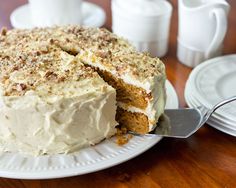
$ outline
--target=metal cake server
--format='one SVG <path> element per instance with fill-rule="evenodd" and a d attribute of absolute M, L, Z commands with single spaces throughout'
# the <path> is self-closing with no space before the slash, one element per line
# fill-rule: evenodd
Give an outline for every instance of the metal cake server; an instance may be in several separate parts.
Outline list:
<path fill-rule="evenodd" d="M 155 134 L 161 136 L 167 137 L 182 138 L 186 138 L 190 136 L 196 132 L 203 125 L 204 125 L 209 118 L 213 113 L 215 111 L 222 106 L 226 104 L 236 100 L 236 96 L 232 96 L 234 97 L 229 98 L 218 103 L 211 109 L 207 109 L 206 107 L 200 106 L 196 108 L 173 109 L 168 109 L 164 111 L 164 114 L 160 119 L 156 128 L 151 132 L 144 135 L 151 135 Z M 128 133 L 135 135 L 142 135 L 129 130 Z"/>

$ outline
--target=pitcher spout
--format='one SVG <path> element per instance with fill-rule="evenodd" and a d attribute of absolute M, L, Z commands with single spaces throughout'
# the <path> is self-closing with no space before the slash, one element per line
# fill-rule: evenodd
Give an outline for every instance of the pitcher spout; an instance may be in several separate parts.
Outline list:
<path fill-rule="evenodd" d="M 183 8 L 190 11 L 194 11 L 201 10 L 207 8 L 221 8 L 225 9 L 226 12 L 228 12 L 230 8 L 230 5 L 224 0 L 190 0 L 178 0 L 178 5 Z"/>

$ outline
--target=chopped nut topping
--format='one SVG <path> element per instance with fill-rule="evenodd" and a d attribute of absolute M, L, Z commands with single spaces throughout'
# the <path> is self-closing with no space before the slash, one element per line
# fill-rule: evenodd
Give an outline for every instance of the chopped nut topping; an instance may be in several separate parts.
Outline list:
<path fill-rule="evenodd" d="M 41 54 L 40 51 L 37 51 L 36 54 L 38 56 L 42 55 Z"/>
<path fill-rule="evenodd" d="M 61 82 L 65 81 L 66 78 L 63 76 L 59 78 L 57 78 L 59 79 L 56 81 Z"/>
<path fill-rule="evenodd" d="M 26 90 L 37 88 L 41 84 L 46 83 L 56 83 L 69 81 L 73 80 L 78 81 L 85 78 L 98 77 L 98 75 L 93 69 L 83 66 L 88 62 L 94 62 L 94 65 L 100 65 L 109 71 L 113 71 L 118 77 L 126 74 L 135 79 L 143 83 L 147 80 L 151 80 L 156 76 L 165 74 L 165 68 L 162 62 L 157 58 L 151 58 L 148 54 L 142 53 L 138 53 L 128 42 L 105 29 L 91 28 L 85 28 L 78 26 L 61 26 L 63 27 L 41 28 L 35 28 L 30 30 L 26 29 L 23 30 L 17 29 L 7 31 L 4 27 L 1 31 L 0 40 L 0 72 L 1 82 L 3 86 L 3 93 L 10 95 L 24 95 Z M 14 80 L 4 78 L 14 72 L 20 72 L 22 73 L 26 81 L 24 86 L 19 89 Z M 68 63 L 69 59 L 74 59 L 73 63 Z"/>
<path fill-rule="evenodd" d="M 51 71 L 47 71 L 45 75 L 46 79 L 47 78 L 52 75 L 53 75 L 53 72 Z"/>
<path fill-rule="evenodd" d="M 19 84 L 17 84 L 17 89 L 18 91 L 22 91 L 26 90 L 27 86 L 25 84 L 21 83 Z"/>
<path fill-rule="evenodd" d="M 53 41 L 55 40 L 51 39 L 49 40 L 50 44 L 53 44 L 55 42 Z"/>
<path fill-rule="evenodd" d="M 1 30 L 1 34 L 2 36 L 6 36 L 7 32 L 7 28 L 3 27 Z"/>

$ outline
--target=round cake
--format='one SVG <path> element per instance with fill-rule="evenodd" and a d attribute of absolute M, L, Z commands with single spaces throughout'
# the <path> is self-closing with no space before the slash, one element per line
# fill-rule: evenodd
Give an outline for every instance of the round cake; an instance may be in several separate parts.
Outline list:
<path fill-rule="evenodd" d="M 73 152 L 87 146 L 96 144 L 102 140 L 110 137 L 116 133 L 117 124 L 127 129 L 141 133 L 147 133 L 153 129 L 164 110 L 166 97 L 165 90 L 165 68 L 162 62 L 157 58 L 153 58 L 144 53 L 139 53 L 125 40 L 104 29 L 88 28 L 77 26 L 63 26 L 65 27 L 37 28 L 30 30 L 2 30 L 0 38 L 0 101 L 1 105 L 0 114 L 0 151 L 21 152 L 36 155 Z"/>

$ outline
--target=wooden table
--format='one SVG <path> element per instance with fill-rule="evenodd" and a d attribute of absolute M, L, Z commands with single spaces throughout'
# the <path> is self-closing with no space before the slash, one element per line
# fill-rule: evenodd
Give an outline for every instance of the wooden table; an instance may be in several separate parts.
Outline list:
<path fill-rule="evenodd" d="M 80 188 L 111 187 L 115 188 L 140 187 L 146 188 L 169 187 L 236 187 L 236 138 L 225 134 L 214 129 L 206 125 L 200 129 L 197 133 L 187 139 L 169 139 L 165 138 L 159 143 L 148 151 L 137 157 L 129 161 L 117 166 L 98 172 L 80 176 L 68 178 L 48 180 L 17 180 L 2 178 L 0 180 L 0 187 L 4 187 L 21 188 L 25 187 L 29 188 L 52 187 L 75 187 Z M 181 107 L 185 107 L 184 92 L 185 84 L 191 69 L 179 63 L 176 57 L 177 17 L 177 0 L 171 0 L 174 8 L 171 27 L 169 51 L 165 58 L 162 58 L 166 65 L 168 78 L 174 86 L 178 94 Z M 229 23 L 228 32 L 225 41 L 224 54 L 236 53 L 236 0 L 227 0 L 231 5 L 231 9 L 229 17 Z M 5 26 L 11 28 L 9 17 L 10 13 L 18 6 L 26 3 L 26 0 L 0 0 L 0 27 Z M 111 21 L 110 0 L 90 0 L 100 5 L 107 11 L 107 21 L 104 27 L 111 28 Z"/>

